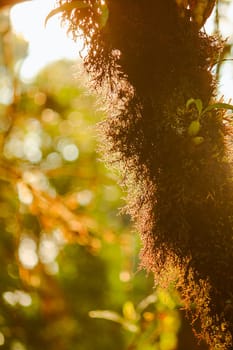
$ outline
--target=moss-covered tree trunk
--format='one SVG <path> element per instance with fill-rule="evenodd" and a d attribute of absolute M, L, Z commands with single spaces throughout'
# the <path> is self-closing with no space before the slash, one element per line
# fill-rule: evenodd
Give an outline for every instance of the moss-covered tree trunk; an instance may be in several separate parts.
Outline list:
<path fill-rule="evenodd" d="M 104 137 L 103 150 L 109 163 L 117 166 L 122 171 L 122 184 L 127 187 L 127 211 L 132 217 L 141 235 L 143 243 L 142 258 L 142 265 L 154 272 L 156 282 L 166 285 L 173 283 L 180 292 L 183 304 L 197 333 L 205 340 L 211 349 L 232 349 L 233 317 L 233 178 L 230 153 L 227 138 L 227 125 L 222 109 L 213 109 L 207 112 L 202 112 L 205 108 L 215 102 L 215 80 L 212 71 L 221 49 L 221 44 L 218 39 L 206 35 L 199 29 L 215 1 L 135 0 L 106 0 L 106 3 L 95 0 L 84 0 L 85 7 L 77 8 L 77 3 L 70 1 L 75 6 L 64 7 L 65 1 L 60 0 L 60 9 L 65 11 L 64 19 L 69 18 L 71 31 L 77 36 L 77 28 L 83 30 L 85 39 L 90 49 L 85 61 L 86 68 L 92 75 L 95 85 L 101 85 L 108 94 L 108 118 L 100 125 L 101 137 Z M 198 3 L 202 3 L 202 7 L 207 13 L 201 15 Z"/>

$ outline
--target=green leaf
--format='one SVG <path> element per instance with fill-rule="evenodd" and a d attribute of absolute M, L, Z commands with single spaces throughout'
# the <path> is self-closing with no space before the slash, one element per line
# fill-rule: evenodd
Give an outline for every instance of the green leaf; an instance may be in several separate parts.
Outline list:
<path fill-rule="evenodd" d="M 68 3 L 66 3 L 56 8 L 49 12 L 49 13 L 46 17 L 45 22 L 45 26 L 46 26 L 49 19 L 55 15 L 59 14 L 59 13 L 67 11 L 70 12 L 75 9 L 78 9 L 90 7 L 88 6 L 90 5 L 81 0 L 73 0 L 72 2 Z"/>
<path fill-rule="evenodd" d="M 195 101 L 199 116 L 200 115 L 201 115 L 203 108 L 203 104 L 201 100 L 200 99 L 196 99 Z"/>
<path fill-rule="evenodd" d="M 195 120 L 191 122 L 188 128 L 188 135 L 191 136 L 195 136 L 197 135 L 199 131 L 201 126 L 199 120 Z"/>
<path fill-rule="evenodd" d="M 204 141 L 204 137 L 198 136 L 192 138 L 192 142 L 197 146 L 203 143 Z"/>
<path fill-rule="evenodd" d="M 195 103 L 195 99 L 194 98 L 190 98 L 186 103 L 186 108 L 188 109 L 189 108 L 191 104 Z"/>
<path fill-rule="evenodd" d="M 204 109 L 203 113 L 205 113 L 211 110 L 216 109 L 229 109 L 233 110 L 233 105 L 225 103 L 216 103 L 212 104 L 208 106 Z"/>
<path fill-rule="evenodd" d="M 200 99 L 196 99 L 192 98 L 188 100 L 186 104 L 186 108 L 188 108 L 191 106 L 189 105 L 195 104 L 196 107 L 198 111 L 199 117 L 202 114 L 203 106 L 202 100 Z"/>
<path fill-rule="evenodd" d="M 130 301 L 126 301 L 123 305 L 123 314 L 126 319 L 131 320 L 136 320 L 137 318 L 137 314 L 134 306 L 132 302 Z"/>

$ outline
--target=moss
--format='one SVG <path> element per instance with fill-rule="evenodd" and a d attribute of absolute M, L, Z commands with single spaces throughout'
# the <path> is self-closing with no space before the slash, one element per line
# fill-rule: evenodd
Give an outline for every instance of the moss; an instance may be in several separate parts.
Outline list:
<path fill-rule="evenodd" d="M 206 107 L 215 97 L 215 78 L 212 73 L 212 68 L 221 50 L 222 42 L 217 38 L 208 36 L 199 30 L 185 11 L 182 17 L 174 0 L 161 1 L 121 0 L 105 0 L 109 10 L 109 17 L 105 28 L 100 28 L 98 24 L 98 0 L 87 0 L 90 6 L 64 15 L 64 19 L 69 19 L 71 32 L 77 37 L 78 29 L 82 31 L 89 49 L 88 55 L 84 60 L 87 71 L 91 74 L 95 86 L 107 87 L 109 93 L 108 118 L 98 126 L 103 142 L 102 151 L 108 163 L 119 168 L 122 174 L 122 185 L 127 188 L 127 205 L 125 210 L 131 215 L 136 227 L 140 232 L 144 246 L 141 254 L 142 266 L 152 270 L 155 275 L 156 282 L 165 283 L 175 282 L 196 333 L 209 344 L 210 349 L 230 349 L 232 345 L 233 321 L 233 277 L 231 271 L 233 256 L 232 224 L 233 220 L 233 193 L 232 170 L 226 138 L 226 127 L 224 123 L 224 114 L 220 111 L 214 110 L 202 116 L 196 142 L 188 133 L 189 124 L 197 118 L 195 107 L 187 110 L 186 103 L 189 98 L 200 98 Z"/>

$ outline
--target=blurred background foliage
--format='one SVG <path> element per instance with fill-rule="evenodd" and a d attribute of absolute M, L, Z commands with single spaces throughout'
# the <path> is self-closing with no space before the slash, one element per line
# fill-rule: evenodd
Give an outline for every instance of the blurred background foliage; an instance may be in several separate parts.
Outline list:
<path fill-rule="evenodd" d="M 153 287 L 153 278 L 139 269 L 140 242 L 127 216 L 119 215 L 119 210 L 124 204 L 124 195 L 117 183 L 117 175 L 105 168 L 97 152 L 95 124 L 105 116 L 100 107 L 101 101 L 87 91 L 82 83 L 74 78 L 74 62 L 58 61 L 48 66 L 30 83 L 21 82 L 18 69 L 27 55 L 27 43 L 13 33 L 9 17 L 9 11 L 5 9 L 0 12 L 0 145 L 1 149 L 0 168 L 0 322 L 0 348 L 12 350 L 68 350 L 119 349 L 156 350 L 196 349 L 197 345 L 179 310 L 179 297 L 172 290 L 166 291 Z"/>

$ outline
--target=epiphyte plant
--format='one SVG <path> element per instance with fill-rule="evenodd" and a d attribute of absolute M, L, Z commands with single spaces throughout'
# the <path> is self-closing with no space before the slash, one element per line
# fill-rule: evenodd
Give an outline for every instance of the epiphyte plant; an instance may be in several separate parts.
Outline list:
<path fill-rule="evenodd" d="M 214 109 L 222 109 L 233 110 L 233 105 L 226 103 L 219 102 L 211 104 L 204 108 L 203 103 L 201 99 L 197 99 L 191 98 L 187 101 L 186 105 L 186 109 L 189 109 L 191 105 L 195 105 L 197 112 L 197 118 L 190 123 L 188 129 L 188 135 L 191 137 L 194 144 L 197 145 L 201 144 L 204 140 L 205 139 L 201 136 L 196 136 L 198 135 L 201 128 L 200 119 L 208 112 L 209 112 Z"/>

